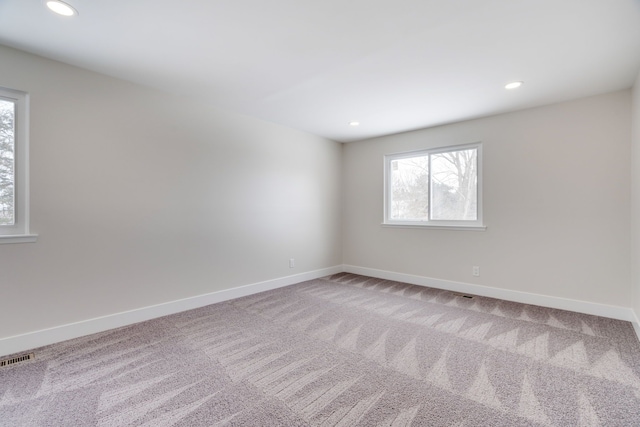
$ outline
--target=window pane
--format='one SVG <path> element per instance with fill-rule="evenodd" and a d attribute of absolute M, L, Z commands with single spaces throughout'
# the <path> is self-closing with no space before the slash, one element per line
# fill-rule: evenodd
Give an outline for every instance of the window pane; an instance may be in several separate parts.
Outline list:
<path fill-rule="evenodd" d="M 429 169 L 428 156 L 422 156 L 409 158 L 392 160 L 390 166 L 391 179 L 390 210 L 389 214 L 391 219 L 396 220 L 420 220 L 424 221 L 428 220 L 429 196 Z"/>
<path fill-rule="evenodd" d="M 14 162 L 15 142 L 14 138 L 15 132 L 15 106 L 13 102 L 0 99 L 0 225 L 13 225 L 15 220 L 14 209 L 14 197 L 15 185 Z"/>
<path fill-rule="evenodd" d="M 431 206 L 431 220 L 477 220 L 477 149 L 472 149 L 433 154 L 431 156 L 432 177 L 431 188 L 432 193 Z"/>

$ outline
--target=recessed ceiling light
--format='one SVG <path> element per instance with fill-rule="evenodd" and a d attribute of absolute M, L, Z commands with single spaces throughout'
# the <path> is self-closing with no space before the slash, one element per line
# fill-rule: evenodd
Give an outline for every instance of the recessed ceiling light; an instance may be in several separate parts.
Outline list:
<path fill-rule="evenodd" d="M 512 89 L 519 88 L 524 83 L 521 81 L 514 81 L 516 82 L 507 83 L 509 84 L 505 85 L 505 89 Z"/>
<path fill-rule="evenodd" d="M 46 3 L 47 7 L 52 11 L 60 15 L 69 17 L 70 16 L 78 15 L 78 13 L 73 7 L 68 4 L 58 0 L 47 0 Z"/>
<path fill-rule="evenodd" d="M 352 126 L 359 126 L 360 124 L 360 122 L 356 121 L 353 121 L 349 122 L 349 125 Z"/>

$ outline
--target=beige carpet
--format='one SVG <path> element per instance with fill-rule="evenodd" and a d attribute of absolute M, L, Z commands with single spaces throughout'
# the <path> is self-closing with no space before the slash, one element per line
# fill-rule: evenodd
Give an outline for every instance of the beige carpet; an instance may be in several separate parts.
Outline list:
<path fill-rule="evenodd" d="M 640 347 L 630 323 L 479 297 L 468 299 L 450 292 L 347 274 L 340 274 L 38 349 L 36 359 L 0 369 L 0 426 L 396 426 L 640 426 Z"/>

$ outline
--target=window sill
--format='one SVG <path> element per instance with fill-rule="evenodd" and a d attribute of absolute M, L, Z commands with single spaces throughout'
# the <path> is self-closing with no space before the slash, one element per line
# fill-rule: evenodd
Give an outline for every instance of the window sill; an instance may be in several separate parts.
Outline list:
<path fill-rule="evenodd" d="M 0 244 L 23 243 L 33 243 L 37 241 L 38 234 L 28 234 L 26 235 L 0 235 Z"/>
<path fill-rule="evenodd" d="M 471 226 L 457 225 L 431 225 L 411 224 L 389 223 L 383 223 L 380 225 L 384 227 L 397 228 L 405 228 L 428 229 L 446 230 L 459 231 L 486 231 L 487 227 L 485 226 L 479 226 L 475 225 Z"/>

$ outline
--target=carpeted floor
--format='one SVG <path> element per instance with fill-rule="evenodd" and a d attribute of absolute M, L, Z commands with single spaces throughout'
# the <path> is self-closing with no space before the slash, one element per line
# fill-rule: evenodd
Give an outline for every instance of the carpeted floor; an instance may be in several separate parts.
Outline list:
<path fill-rule="evenodd" d="M 468 299 L 449 292 L 344 273 L 38 349 L 34 360 L 0 369 L 0 426 L 288 426 L 640 426 L 640 346 L 630 323 L 626 322 L 479 297 Z"/>

